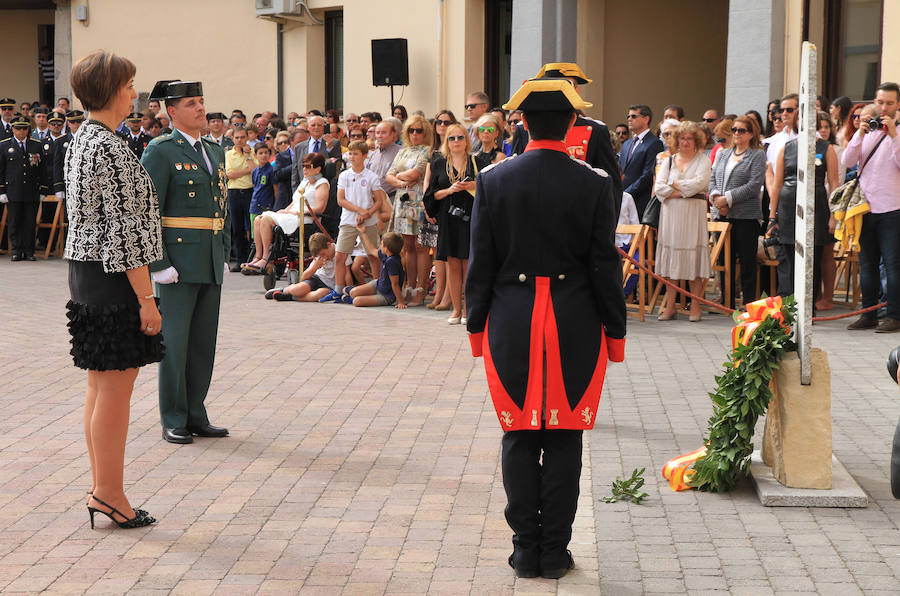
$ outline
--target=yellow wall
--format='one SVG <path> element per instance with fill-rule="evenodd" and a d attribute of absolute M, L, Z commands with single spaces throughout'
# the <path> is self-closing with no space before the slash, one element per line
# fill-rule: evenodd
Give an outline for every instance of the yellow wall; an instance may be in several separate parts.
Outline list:
<path fill-rule="evenodd" d="M 239 106 L 248 114 L 274 108 L 276 104 L 276 27 L 274 23 L 255 18 L 254 2 L 246 0 L 158 0 L 151 4 L 125 0 L 72 0 L 72 63 L 97 48 L 111 51 L 131 59 L 138 66 L 135 81 L 137 90 L 149 92 L 157 79 L 202 80 L 207 110 L 228 112 Z M 89 20 L 84 23 L 75 20 L 75 5 L 87 4 Z M 154 22 L 150 27 L 145 17 L 151 14 Z"/>
<path fill-rule="evenodd" d="M 38 37 L 38 25 L 51 25 L 55 22 L 53 10 L 0 10 L 0 22 L 2 22 L 2 35 L 0 35 L 0 56 L 3 56 L 2 76 L 0 76 L 0 97 L 10 97 L 17 100 L 17 104 L 38 99 L 40 80 L 37 62 L 39 56 Z"/>
<path fill-rule="evenodd" d="M 589 116 L 598 117 L 604 113 L 604 87 L 603 82 L 605 78 L 604 27 L 607 0 L 579 0 L 578 5 L 578 24 L 590 24 L 590 26 L 579 26 L 577 44 L 577 62 L 582 69 L 594 82 L 579 88 L 584 99 L 594 105 L 587 112 Z"/>
<path fill-rule="evenodd" d="M 900 22 L 900 0 L 883 0 L 884 9 L 883 18 L 881 81 L 891 81 L 896 82 L 900 81 L 900 38 L 897 34 L 896 23 Z"/>
<path fill-rule="evenodd" d="M 605 23 L 580 22 L 578 28 L 604 26 L 602 82 L 595 79 L 593 85 L 603 85 L 602 113 L 596 115 L 611 125 L 624 121 L 628 105 L 638 103 L 650 105 L 654 116 L 651 128 L 661 119 L 664 106 L 673 103 L 683 106 L 687 119 L 698 120 L 706 108 L 722 110 L 724 106 L 728 19 L 728 3 L 720 0 L 698 0 L 675 3 L 665 0 L 634 0 L 627 2 L 606 2 Z M 590 86 L 585 90 L 592 94 L 599 92 Z"/>

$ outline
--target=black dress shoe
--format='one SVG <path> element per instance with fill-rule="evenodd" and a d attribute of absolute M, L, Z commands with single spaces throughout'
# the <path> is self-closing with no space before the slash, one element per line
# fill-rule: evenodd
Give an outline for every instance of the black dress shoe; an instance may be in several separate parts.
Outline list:
<path fill-rule="evenodd" d="M 516 567 L 513 563 L 513 555 L 509 555 L 508 562 L 509 566 L 513 568 L 516 577 L 521 578 L 535 578 L 539 576 L 539 572 L 536 568 Z"/>
<path fill-rule="evenodd" d="M 11 261 L 16 262 L 21 261 L 25 258 L 22 255 L 16 254 L 11 257 Z"/>
<path fill-rule="evenodd" d="M 194 435 L 201 437 L 207 437 L 218 438 L 225 437 L 229 435 L 228 429 L 214 426 L 208 423 L 204 425 L 194 426 L 187 427 L 187 431 Z"/>
<path fill-rule="evenodd" d="M 163 428 L 162 435 L 165 440 L 171 443 L 180 444 L 188 444 L 193 442 L 193 438 L 190 432 L 185 428 Z"/>
<path fill-rule="evenodd" d="M 574 568 L 574 561 L 570 551 L 566 549 L 566 555 L 568 560 L 564 567 L 551 567 L 547 568 L 542 565 L 541 574 L 542 577 L 548 579 L 559 579 L 568 573 L 568 571 Z"/>
<path fill-rule="evenodd" d="M 33 255 L 27 255 L 25 258 L 25 260 L 30 261 L 36 261 L 36 257 Z"/>

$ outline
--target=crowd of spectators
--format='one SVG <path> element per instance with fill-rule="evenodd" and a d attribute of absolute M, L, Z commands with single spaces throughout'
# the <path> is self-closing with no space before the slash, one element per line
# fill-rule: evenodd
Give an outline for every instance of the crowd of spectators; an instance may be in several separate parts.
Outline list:
<path fill-rule="evenodd" d="M 511 141 L 522 115 L 493 106 L 485 92 L 472 92 L 466 97 L 464 122 L 446 108 L 430 117 L 397 104 L 388 118 L 375 111 L 342 114 L 334 110 L 279 115 L 269 111 L 248 116 L 241 110 L 208 113 L 206 136 L 226 149 L 229 206 L 232 216 L 232 271 L 253 275 L 264 272 L 270 260 L 269 247 L 275 225 L 289 234 L 300 228 L 316 268 L 303 270 L 301 284 L 268 292 L 266 298 L 371 305 L 355 288 L 371 287 L 380 304 L 450 311 L 449 324 L 465 323 L 462 289 L 465 283 L 471 213 L 477 172 L 511 155 Z M 734 288 L 728 306 L 757 299 L 761 293 L 793 293 L 794 213 L 796 203 L 799 97 L 792 93 L 770 101 L 763 116 L 754 110 L 738 115 L 707 108 L 695 122 L 686 119 L 683 107 L 668 104 L 657 124 L 647 104 L 630 105 L 624 119 L 609 132 L 624 186 L 620 223 L 640 223 L 652 201 L 659 201 L 656 272 L 672 280 L 686 280 L 694 293 L 702 293 L 710 277 L 706 225 L 709 219 L 731 222 L 732 272 L 740 268 L 740 279 L 720 280 Z M 816 310 L 833 309 L 835 220 L 829 213 L 828 196 L 841 184 L 856 177 L 860 163 L 871 162 L 859 182 L 872 211 L 864 217 L 860 238 L 860 275 L 864 307 L 887 301 L 881 321 L 869 312 L 849 327 L 894 331 L 900 329 L 900 236 L 895 225 L 900 218 L 900 142 L 896 137 L 897 85 L 888 82 L 878 87 L 874 103 L 853 103 L 848 97 L 817 101 L 815 267 Z M 155 101 L 145 111 L 121 126 L 120 133 L 151 138 L 171 131 L 169 120 Z M 47 119 L 47 112 L 66 114 L 69 100 L 62 97 L 52 111 L 22 103 L 18 111 L 34 120 L 33 138 L 54 140 L 62 135 L 60 118 Z M 773 253 L 778 262 L 776 288 L 757 284 L 758 259 Z M 330 211 L 335 211 L 335 243 L 308 243 Z M 393 279 L 379 280 L 385 258 L 404 263 Z M 660 320 L 677 318 L 674 292 L 664 299 Z M 690 320 L 700 320 L 700 305 L 691 305 Z M 0 127 L 2 133 L 12 111 L 5 110 Z M 397 234 L 381 245 L 386 232 Z"/>

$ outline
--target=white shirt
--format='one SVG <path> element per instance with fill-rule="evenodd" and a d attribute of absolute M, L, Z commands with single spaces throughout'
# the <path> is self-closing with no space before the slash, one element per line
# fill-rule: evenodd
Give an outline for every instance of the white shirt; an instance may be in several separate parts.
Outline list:
<path fill-rule="evenodd" d="M 344 190 L 344 199 L 356 206 L 368 210 L 374 203 L 374 192 L 382 189 L 377 175 L 370 170 L 364 168 L 361 172 L 356 172 L 351 169 L 345 170 L 338 177 L 338 190 Z M 345 208 L 342 212 L 340 225 L 356 226 L 358 213 Z M 364 222 L 366 226 L 376 225 L 378 216 L 374 214 Z"/>
<path fill-rule="evenodd" d="M 193 137 L 182 130 L 176 127 L 175 130 L 185 137 L 186 140 L 190 145 L 193 150 L 195 144 L 200 140 Z M 201 152 L 205 161 L 209 173 L 212 174 L 213 170 L 211 162 L 207 154 L 202 145 L 202 140 L 201 143 Z"/>
<path fill-rule="evenodd" d="M 630 159 L 631 155 L 635 152 L 637 148 L 643 141 L 646 136 L 651 130 L 648 128 L 633 137 L 634 141 L 628 153 L 625 157 L 626 160 Z"/>
<path fill-rule="evenodd" d="M 627 192 L 623 192 L 622 199 L 621 208 L 618 221 L 618 225 L 635 225 L 640 223 L 635 203 L 631 194 Z M 632 234 L 615 234 L 615 242 L 617 246 L 623 247 L 631 242 L 632 238 Z"/>
<path fill-rule="evenodd" d="M 767 146 L 766 150 L 767 160 L 770 163 L 774 166 L 780 150 L 789 140 L 797 138 L 797 133 L 792 130 L 785 129 L 780 132 L 773 135 L 763 141 Z"/>
<path fill-rule="evenodd" d="M 326 142 L 323 136 L 318 139 L 319 145 L 319 152 L 322 153 L 326 152 L 327 150 Z M 314 145 L 317 140 L 311 137 L 308 140 L 308 149 L 307 153 L 311 154 L 315 152 Z"/>

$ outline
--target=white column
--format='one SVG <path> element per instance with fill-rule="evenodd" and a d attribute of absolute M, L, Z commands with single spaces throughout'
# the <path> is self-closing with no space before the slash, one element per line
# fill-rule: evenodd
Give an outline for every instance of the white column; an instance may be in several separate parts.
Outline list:
<path fill-rule="evenodd" d="M 516 90 L 525 79 L 532 78 L 546 62 L 575 62 L 577 57 L 577 0 L 516 0 L 513 5 L 511 51 L 510 89 Z"/>
<path fill-rule="evenodd" d="M 785 0 L 731 0 L 729 7 L 729 24 L 726 72 L 725 112 L 741 114 L 753 108 L 763 114 L 769 100 L 783 95 L 785 62 Z"/>

